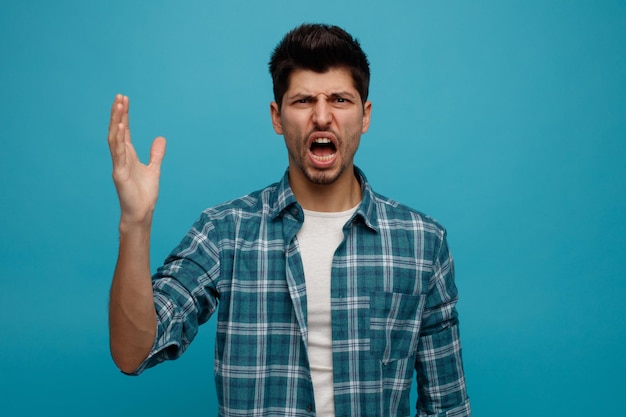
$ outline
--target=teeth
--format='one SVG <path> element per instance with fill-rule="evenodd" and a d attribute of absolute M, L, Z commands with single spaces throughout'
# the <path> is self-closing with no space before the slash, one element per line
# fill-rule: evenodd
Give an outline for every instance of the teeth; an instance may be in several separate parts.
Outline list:
<path fill-rule="evenodd" d="M 313 155 L 313 157 L 317 160 L 322 162 L 326 162 L 331 160 L 334 158 L 335 154 L 330 154 L 332 155 L 323 156 L 319 156 Z"/>
<path fill-rule="evenodd" d="M 330 139 L 326 138 L 318 138 L 314 140 L 315 143 L 322 144 L 326 144 L 331 143 Z"/>

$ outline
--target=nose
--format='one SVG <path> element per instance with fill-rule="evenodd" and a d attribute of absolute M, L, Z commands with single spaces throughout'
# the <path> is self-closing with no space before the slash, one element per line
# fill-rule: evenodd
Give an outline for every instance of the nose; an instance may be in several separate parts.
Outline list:
<path fill-rule="evenodd" d="M 315 125 L 323 128 L 327 127 L 331 124 L 332 120 L 332 110 L 330 105 L 329 105 L 327 97 L 318 97 L 313 108 L 312 120 Z"/>

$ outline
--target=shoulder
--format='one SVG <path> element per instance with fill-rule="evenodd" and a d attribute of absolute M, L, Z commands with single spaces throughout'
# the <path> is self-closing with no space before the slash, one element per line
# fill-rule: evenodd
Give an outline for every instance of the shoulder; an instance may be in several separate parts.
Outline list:
<path fill-rule="evenodd" d="M 381 227 L 392 227 L 403 228 L 419 232 L 424 232 L 433 233 L 442 239 L 446 234 L 446 230 L 444 226 L 432 217 L 416 209 L 380 194 L 376 192 L 372 192 L 372 199 L 376 207 L 378 222 Z"/>
<path fill-rule="evenodd" d="M 276 223 L 277 215 L 285 203 L 282 193 L 281 183 L 274 183 L 264 188 L 214 206 L 204 209 L 193 228 L 205 234 L 214 234 L 215 239 L 224 238 L 229 239 L 235 236 L 244 236 L 250 237 L 264 229 L 271 223 Z"/>
<path fill-rule="evenodd" d="M 395 230 L 399 232 L 428 235 L 438 240 L 444 239 L 446 234 L 445 228 L 437 221 L 432 217 L 422 212 L 383 195 L 373 190 L 365 175 L 360 169 L 356 168 L 355 172 L 362 185 L 363 195 L 363 199 L 362 203 L 363 209 L 362 213 L 369 225 L 371 225 L 381 230 Z"/>
<path fill-rule="evenodd" d="M 219 220 L 229 218 L 247 218 L 267 215 L 272 209 L 277 198 L 278 183 L 274 183 L 264 188 L 222 203 L 205 209 L 200 215 L 206 219 Z"/>
<path fill-rule="evenodd" d="M 271 185 L 265 188 L 205 209 L 199 215 L 185 236 L 184 243 L 189 246 L 205 245 L 215 252 L 220 248 L 230 247 L 235 240 L 246 241 L 253 241 L 257 239 L 261 230 L 265 230 L 267 225 L 272 221 L 271 211 L 273 195 L 276 191 L 276 185 Z"/>

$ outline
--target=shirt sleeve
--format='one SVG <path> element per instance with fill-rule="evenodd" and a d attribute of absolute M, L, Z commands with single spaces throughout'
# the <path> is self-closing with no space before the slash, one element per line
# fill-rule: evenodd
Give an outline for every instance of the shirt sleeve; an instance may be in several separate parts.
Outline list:
<path fill-rule="evenodd" d="M 435 256 L 433 272 L 430 282 L 422 324 L 415 367 L 417 372 L 418 392 L 418 417 L 460 417 L 471 416 L 470 404 L 466 389 L 462 360 L 458 316 L 456 306 L 458 292 L 454 282 L 454 267 L 453 260 L 448 248 L 445 231 L 434 252 Z"/>
<path fill-rule="evenodd" d="M 216 282 L 220 272 L 220 255 L 215 234 L 215 230 L 211 222 L 205 220 L 203 215 L 193 226 L 180 243 L 166 259 L 164 263 L 152 277 L 155 310 L 157 314 L 157 331 L 153 347 L 148 356 L 132 374 L 137 375 L 146 369 L 166 360 L 176 359 L 182 355 L 197 334 L 199 326 L 208 320 L 217 308 L 218 294 Z"/>

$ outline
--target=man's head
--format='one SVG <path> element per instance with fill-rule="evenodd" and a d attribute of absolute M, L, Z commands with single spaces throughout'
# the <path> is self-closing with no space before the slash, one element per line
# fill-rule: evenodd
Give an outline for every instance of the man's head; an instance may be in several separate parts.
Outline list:
<path fill-rule="evenodd" d="M 270 71 L 273 81 L 275 101 L 280 109 L 284 93 L 289 89 L 290 76 L 294 70 L 302 69 L 323 73 L 334 68 L 345 68 L 349 70 L 353 80 L 355 89 L 359 92 L 361 101 L 364 105 L 368 97 L 370 73 L 368 60 L 358 41 L 340 27 L 321 24 L 304 24 L 288 32 L 274 50 L 269 65 Z"/>
<path fill-rule="evenodd" d="M 354 174 L 353 161 L 362 136 L 369 128 L 372 104 L 368 100 L 369 66 L 366 56 L 355 39 L 343 30 L 335 26 L 306 24 L 299 27 L 288 33 L 275 49 L 270 62 L 270 69 L 274 82 L 275 101 L 269 105 L 274 131 L 283 137 L 288 151 L 290 184 L 298 200 L 305 208 L 321 211 L 337 211 L 346 210 L 354 206 L 360 196 L 360 186 Z M 327 200 L 320 198 L 320 193 L 329 193 L 344 202 L 336 207 Z M 323 200 L 324 204 L 318 205 Z"/>

